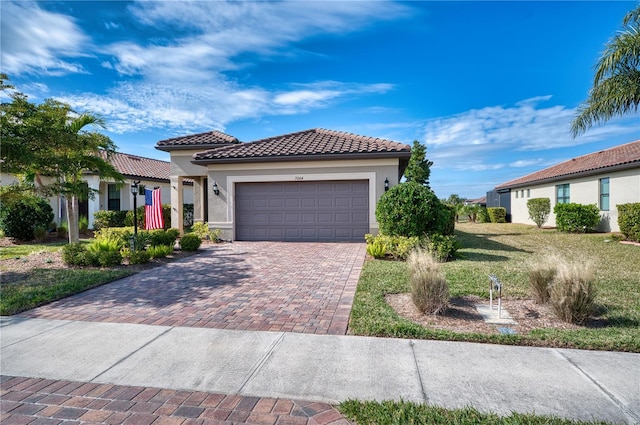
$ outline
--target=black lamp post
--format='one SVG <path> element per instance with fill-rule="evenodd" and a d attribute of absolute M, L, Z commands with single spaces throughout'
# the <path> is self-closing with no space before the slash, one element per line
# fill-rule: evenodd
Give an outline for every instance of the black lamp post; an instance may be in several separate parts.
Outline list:
<path fill-rule="evenodd" d="M 137 180 L 132 183 L 130 188 L 131 192 L 133 195 L 134 217 L 134 235 L 137 239 L 137 196 L 139 192 L 139 186 L 140 180 Z"/>

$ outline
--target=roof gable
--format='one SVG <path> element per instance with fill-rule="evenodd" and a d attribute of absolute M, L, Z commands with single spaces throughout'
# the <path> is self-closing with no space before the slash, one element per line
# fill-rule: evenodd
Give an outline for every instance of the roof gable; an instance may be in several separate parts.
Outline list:
<path fill-rule="evenodd" d="M 157 142 L 156 149 L 167 151 L 185 149 L 204 149 L 213 148 L 242 143 L 238 139 L 233 136 L 217 131 L 206 132 L 167 139 Z"/>
<path fill-rule="evenodd" d="M 295 160 L 365 158 L 390 157 L 406 158 L 410 157 L 411 148 L 407 145 L 379 138 L 367 137 L 344 132 L 316 128 L 308 130 L 277 136 L 246 143 L 236 144 L 209 150 L 194 155 L 194 163 L 203 164 L 233 162 L 253 162 Z"/>
<path fill-rule="evenodd" d="M 496 187 L 496 189 L 505 189 L 513 187 L 518 187 L 527 184 L 556 180 L 570 176 L 575 177 L 586 174 L 591 174 L 615 167 L 620 167 L 631 168 L 636 166 L 640 168 L 640 140 L 636 141 L 572 159 L 550 167 L 502 184 Z"/>

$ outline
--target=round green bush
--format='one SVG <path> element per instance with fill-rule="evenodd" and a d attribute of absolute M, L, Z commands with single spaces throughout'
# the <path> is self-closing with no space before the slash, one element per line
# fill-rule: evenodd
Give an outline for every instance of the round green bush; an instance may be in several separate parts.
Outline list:
<path fill-rule="evenodd" d="M 54 217 L 53 210 L 48 201 L 42 198 L 27 195 L 14 202 L 3 205 L 0 215 L 0 227 L 6 236 L 26 241 L 34 239 L 34 229 L 42 226 L 45 230 Z"/>
<path fill-rule="evenodd" d="M 376 210 L 376 218 L 380 227 L 380 232 L 392 236 L 420 236 L 437 231 L 438 215 L 440 208 L 440 202 L 437 197 L 430 189 L 416 182 L 405 182 L 395 186 L 383 194 L 378 203 Z"/>
<path fill-rule="evenodd" d="M 200 247 L 202 240 L 197 235 L 193 234 L 185 234 L 180 240 L 180 246 L 183 251 L 196 251 Z"/>

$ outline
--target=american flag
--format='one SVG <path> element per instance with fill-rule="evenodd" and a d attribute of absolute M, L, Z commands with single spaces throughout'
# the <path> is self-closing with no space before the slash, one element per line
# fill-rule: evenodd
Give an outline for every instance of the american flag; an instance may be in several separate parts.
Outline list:
<path fill-rule="evenodd" d="M 161 188 L 151 190 L 149 189 L 145 189 L 145 230 L 158 229 L 164 229 L 164 223 L 162 211 L 161 196 Z"/>

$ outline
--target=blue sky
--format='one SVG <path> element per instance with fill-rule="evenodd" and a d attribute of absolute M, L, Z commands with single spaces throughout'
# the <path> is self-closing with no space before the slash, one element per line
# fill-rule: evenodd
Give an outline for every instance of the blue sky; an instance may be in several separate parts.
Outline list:
<path fill-rule="evenodd" d="M 218 129 L 246 141 L 317 127 L 339 130 L 410 143 L 415 139 L 427 145 L 427 156 L 432 162 L 431 187 L 441 199 L 453 193 L 469 198 L 480 197 L 497 185 L 573 157 L 640 139 L 640 115 L 628 116 L 596 127 L 574 140 L 568 129 L 577 107 L 586 97 L 592 82 L 593 67 L 606 42 L 616 33 L 626 12 L 637 6 L 635 1 L 460 2 L 314 1 L 264 2 L 180 1 L 81 1 L 1 2 L 1 69 L 33 102 L 56 97 L 81 112 L 88 111 L 105 116 L 108 134 L 122 152 L 168 160 L 168 154 L 153 148 L 159 139 Z"/>

